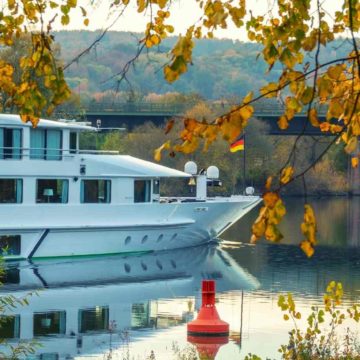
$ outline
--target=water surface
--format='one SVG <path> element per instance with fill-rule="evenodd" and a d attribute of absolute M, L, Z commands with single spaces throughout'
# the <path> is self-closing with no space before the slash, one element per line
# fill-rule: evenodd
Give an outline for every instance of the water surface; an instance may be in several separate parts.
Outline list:
<path fill-rule="evenodd" d="M 21 296 L 35 289 L 41 289 L 37 296 L 31 297 L 29 306 L 18 308 L 13 311 L 6 326 L 1 330 L 13 345 L 17 342 L 16 338 L 29 339 L 35 336 L 43 345 L 31 359 L 145 359 L 153 353 L 156 359 L 176 359 L 177 348 L 190 354 L 192 350 L 186 340 L 186 323 L 195 317 L 200 305 L 200 279 L 216 279 L 218 289 L 217 308 L 223 320 L 229 322 L 231 331 L 230 342 L 219 349 L 216 359 L 242 359 L 249 351 L 263 357 L 279 358 L 278 350 L 280 343 L 286 343 L 291 324 L 283 320 L 276 303 L 279 294 L 292 292 L 300 310 L 306 314 L 312 304 L 321 304 L 323 291 L 330 280 L 340 281 L 343 285 L 345 305 L 359 301 L 360 283 L 360 199 L 335 198 L 311 200 L 317 215 L 319 231 L 319 244 L 312 259 L 307 259 L 297 245 L 302 239 L 299 227 L 302 217 L 303 199 L 291 199 L 286 201 L 288 213 L 282 225 L 284 240 L 280 245 L 261 242 L 255 246 L 248 244 L 251 223 L 257 216 L 256 210 L 223 234 L 221 244 L 131 257 L 113 256 L 108 258 L 50 262 L 21 263 L 8 271 L 2 294 L 10 293 Z"/>

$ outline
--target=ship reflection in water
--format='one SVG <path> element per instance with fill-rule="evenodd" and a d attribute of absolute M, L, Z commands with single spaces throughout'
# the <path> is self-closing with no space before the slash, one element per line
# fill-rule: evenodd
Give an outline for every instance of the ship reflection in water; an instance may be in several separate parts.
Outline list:
<path fill-rule="evenodd" d="M 20 340 L 29 340 L 35 338 L 42 344 L 33 359 L 69 359 L 87 354 L 100 354 L 110 350 L 115 340 L 125 343 L 136 341 L 136 337 L 150 336 L 155 332 L 165 328 L 171 329 L 173 325 L 184 324 L 193 318 L 194 312 L 200 305 L 200 288 L 202 279 L 217 279 L 217 291 L 221 293 L 235 291 L 256 289 L 259 285 L 258 281 L 238 264 L 225 252 L 215 245 L 205 246 L 140 255 L 108 257 L 76 260 L 44 260 L 30 263 L 24 262 L 8 265 L 3 281 L 4 285 L 1 289 L 1 295 L 13 294 L 18 298 L 38 289 L 37 294 L 31 297 L 28 306 L 18 307 L 11 312 L 6 312 L 6 323 L 0 330 L 0 337 L 7 338 L 10 344 L 15 344 Z M 182 338 L 186 338 L 185 330 Z M 151 331 L 138 331 L 145 329 Z"/>

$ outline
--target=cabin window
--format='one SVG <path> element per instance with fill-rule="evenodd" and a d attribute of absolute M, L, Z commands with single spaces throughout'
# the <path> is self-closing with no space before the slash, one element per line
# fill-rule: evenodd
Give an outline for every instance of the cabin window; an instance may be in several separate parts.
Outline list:
<path fill-rule="evenodd" d="M 146 328 L 150 326 L 150 308 L 149 303 L 134 303 L 136 304 L 132 304 L 131 319 L 131 328 L 139 329 L 140 328 Z"/>
<path fill-rule="evenodd" d="M 154 180 L 153 183 L 153 194 L 155 195 L 159 195 L 160 193 L 160 181 L 158 180 Z"/>
<path fill-rule="evenodd" d="M 66 315 L 65 311 L 50 311 L 52 312 L 38 313 L 34 313 L 33 330 L 34 336 L 42 336 L 58 334 L 65 334 L 66 320 Z"/>
<path fill-rule="evenodd" d="M 72 153 L 72 154 L 77 152 L 77 133 L 75 132 L 70 132 L 70 138 L 69 143 L 70 149 L 70 153 Z"/>
<path fill-rule="evenodd" d="M 31 129 L 30 136 L 30 158 L 33 159 L 59 160 L 61 160 L 62 148 L 62 133 L 60 130 L 42 129 Z"/>
<path fill-rule="evenodd" d="M 0 338 L 3 339 L 16 339 L 20 337 L 20 317 L 19 315 L 11 316 L 7 316 L 4 315 L 0 316 Z"/>
<path fill-rule="evenodd" d="M 0 238 L 0 253 L 3 255 L 20 255 L 21 251 L 21 236 L 19 235 L 1 235 Z"/>
<path fill-rule="evenodd" d="M 0 159 L 21 159 L 22 143 L 22 130 L 20 129 L 0 128 Z"/>
<path fill-rule="evenodd" d="M 79 310 L 79 332 L 84 333 L 94 331 L 101 331 L 108 330 L 109 322 L 109 309 L 110 308 L 106 307 L 97 306 L 94 308 Z"/>
<path fill-rule="evenodd" d="M 20 284 L 20 272 L 19 268 L 15 267 L 7 267 L 6 269 L 5 267 L 3 274 L 0 274 L 0 280 L 2 284 Z M 0 325 L 1 327 L 1 323 L 0 321 Z"/>
<path fill-rule="evenodd" d="M 111 203 L 111 180 L 81 180 L 81 203 Z"/>
<path fill-rule="evenodd" d="M 36 203 L 68 203 L 68 195 L 69 181 L 64 179 L 37 179 L 37 186 Z"/>
<path fill-rule="evenodd" d="M 20 179 L 0 179 L 0 203 L 21 203 L 22 201 L 22 180 Z"/>
<path fill-rule="evenodd" d="M 149 180 L 135 180 L 134 183 L 134 201 L 135 203 L 144 202 L 150 202 L 151 195 L 150 193 L 151 185 L 151 181 Z"/>

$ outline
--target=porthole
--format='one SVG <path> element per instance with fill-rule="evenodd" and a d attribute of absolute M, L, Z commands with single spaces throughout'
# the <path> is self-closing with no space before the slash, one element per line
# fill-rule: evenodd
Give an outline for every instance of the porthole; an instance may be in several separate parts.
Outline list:
<path fill-rule="evenodd" d="M 144 271 L 147 271 L 147 265 L 145 263 L 141 262 L 141 266 Z"/>
<path fill-rule="evenodd" d="M 160 242 L 163 238 L 163 234 L 160 234 L 157 240 L 157 242 Z"/>
<path fill-rule="evenodd" d="M 176 232 L 174 235 L 173 233 L 173 237 L 172 235 L 171 240 L 175 240 L 178 235 Z"/>
<path fill-rule="evenodd" d="M 125 240 L 125 245 L 129 244 L 131 241 L 131 236 L 127 236 Z"/>
<path fill-rule="evenodd" d="M 160 261 L 158 260 L 157 259 L 156 264 L 161 271 L 163 268 L 163 267 Z"/>
<path fill-rule="evenodd" d="M 131 271 L 131 266 L 129 264 L 125 263 L 124 266 L 124 270 L 125 268 L 126 273 L 130 273 Z"/>
<path fill-rule="evenodd" d="M 173 260 L 170 261 L 173 268 L 176 269 L 177 267 L 176 262 Z"/>
<path fill-rule="evenodd" d="M 148 240 L 148 236 L 146 234 L 142 239 L 141 243 L 143 244 Z"/>

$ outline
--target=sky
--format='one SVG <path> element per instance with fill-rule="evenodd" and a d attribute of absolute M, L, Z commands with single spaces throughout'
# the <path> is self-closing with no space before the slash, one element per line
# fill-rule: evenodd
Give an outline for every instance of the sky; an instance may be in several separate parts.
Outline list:
<path fill-rule="evenodd" d="M 58 24 L 55 27 L 56 30 L 70 29 L 68 30 L 79 29 L 97 30 L 103 29 L 113 23 L 118 13 L 114 12 L 109 14 L 109 5 L 112 0 L 78 0 L 78 4 L 84 6 L 88 11 L 88 15 L 90 22 L 89 27 L 84 27 L 80 12 L 73 14 L 70 25 L 65 28 Z M 201 12 L 195 0 L 174 0 L 170 9 L 171 15 L 169 23 L 175 27 L 174 35 L 184 33 L 188 27 L 195 23 L 200 18 Z M 137 12 L 136 1 L 132 0 L 125 12 L 116 22 L 111 28 L 111 30 L 136 32 L 143 32 L 149 19 L 149 14 L 140 14 Z M 276 0 L 247 0 L 247 6 L 250 6 L 254 15 L 266 15 L 269 9 L 276 9 Z M 215 37 L 246 41 L 247 37 L 245 29 L 237 29 L 234 25 L 230 25 L 228 29 L 222 29 L 215 32 Z M 340 8 L 342 1 L 328 0 L 323 0 L 322 4 L 332 13 Z M 314 7 L 316 1 L 312 0 Z"/>

